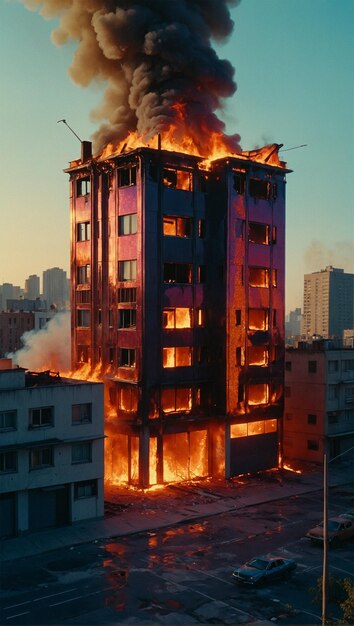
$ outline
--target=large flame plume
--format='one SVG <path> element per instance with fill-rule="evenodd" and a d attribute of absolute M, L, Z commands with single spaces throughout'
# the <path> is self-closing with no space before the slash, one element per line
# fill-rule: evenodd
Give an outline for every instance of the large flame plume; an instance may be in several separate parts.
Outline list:
<path fill-rule="evenodd" d="M 59 24 L 52 34 L 53 41 L 57 46 L 72 41 L 78 43 L 69 72 L 71 80 L 83 87 L 102 81 L 106 86 L 102 103 L 92 114 L 94 120 L 102 123 L 93 138 L 95 151 L 100 152 L 110 144 L 114 147 L 135 131 L 144 143 L 159 135 L 167 136 L 181 149 L 189 147 L 186 151 L 208 157 L 215 149 L 215 143 L 222 141 L 228 154 L 240 152 L 239 134 L 225 135 L 225 123 L 216 115 L 223 107 L 223 100 L 235 94 L 234 68 L 228 60 L 220 59 L 212 46 L 213 41 L 223 42 L 230 36 L 234 25 L 229 8 L 238 4 L 240 0 L 89 0 L 22 0 L 30 10 L 38 10 L 47 20 L 59 16 Z"/>

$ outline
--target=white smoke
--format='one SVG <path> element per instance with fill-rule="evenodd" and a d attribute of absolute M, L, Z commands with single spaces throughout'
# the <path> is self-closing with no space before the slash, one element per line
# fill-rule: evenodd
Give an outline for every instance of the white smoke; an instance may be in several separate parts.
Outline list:
<path fill-rule="evenodd" d="M 38 331 L 32 330 L 25 333 L 21 338 L 24 345 L 22 349 L 6 356 L 13 359 L 14 364 L 29 370 L 36 371 L 41 371 L 49 369 L 54 371 L 58 371 L 62 373 L 70 371 L 71 359 L 71 344 L 70 335 L 71 331 L 70 316 L 70 312 L 60 312 L 55 315 L 45 326 L 44 328 Z"/>
<path fill-rule="evenodd" d="M 352 273 L 354 272 L 354 245 L 349 241 L 334 242 L 331 247 L 326 246 L 320 241 L 313 239 L 306 249 L 304 256 L 306 273 L 315 272 L 319 271 L 327 266 L 332 266 L 338 268 L 344 269 L 345 272 Z"/>

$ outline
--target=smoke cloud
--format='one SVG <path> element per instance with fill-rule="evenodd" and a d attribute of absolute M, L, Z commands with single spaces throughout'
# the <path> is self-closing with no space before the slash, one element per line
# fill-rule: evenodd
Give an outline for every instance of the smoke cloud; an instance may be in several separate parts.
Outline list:
<path fill-rule="evenodd" d="M 326 246 L 317 240 L 313 240 L 307 248 L 306 248 L 304 257 L 305 263 L 305 269 L 307 273 L 312 272 L 319 271 L 330 265 L 350 273 L 354 272 L 354 245 L 347 241 L 337 242 L 330 248 Z"/>
<path fill-rule="evenodd" d="M 70 337 L 70 312 L 62 312 L 56 314 L 46 325 L 43 329 L 36 331 L 32 330 L 25 333 L 22 337 L 24 345 L 23 349 L 6 356 L 12 358 L 14 363 L 29 370 L 36 371 L 40 371 L 49 370 L 58 371 L 63 374 L 70 371 L 70 362 L 71 358 L 70 349 L 71 342 Z"/>
<path fill-rule="evenodd" d="M 219 58 L 212 46 L 212 41 L 223 42 L 232 34 L 234 24 L 228 8 L 239 4 L 239 0 L 22 0 L 29 9 L 36 10 L 47 20 L 59 16 L 59 26 L 52 32 L 52 41 L 59 46 L 71 41 L 77 42 L 77 47 L 68 74 L 76 84 L 85 87 L 94 82 L 102 82 L 106 85 L 102 103 L 92 114 L 94 121 L 103 122 L 93 137 L 95 150 L 100 151 L 109 144 L 117 144 L 135 130 L 145 142 L 160 133 L 162 134 L 173 127 L 175 131 L 173 137 L 177 141 L 187 133 L 201 154 L 205 154 L 211 132 L 224 134 L 224 144 L 233 152 L 240 152 L 239 135 L 225 135 L 225 123 L 216 114 L 223 108 L 223 100 L 235 93 L 234 69 L 230 62 Z"/>

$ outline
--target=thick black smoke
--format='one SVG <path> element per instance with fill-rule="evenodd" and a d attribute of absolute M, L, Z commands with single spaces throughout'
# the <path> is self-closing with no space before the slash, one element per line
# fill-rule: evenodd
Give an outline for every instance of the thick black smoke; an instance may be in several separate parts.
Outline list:
<path fill-rule="evenodd" d="M 234 25 L 228 8 L 237 5 L 240 0 L 23 0 L 29 9 L 38 9 L 45 18 L 59 16 L 59 25 L 52 33 L 54 44 L 60 45 L 70 40 L 77 41 L 77 47 L 69 73 L 75 83 L 85 87 L 93 81 L 104 81 L 106 88 L 102 103 L 92 114 L 94 120 L 105 121 L 94 135 L 95 149 L 100 150 L 110 143 L 117 143 L 125 138 L 130 131 L 137 131 L 146 142 L 158 133 L 163 133 L 172 125 L 178 128 L 175 135 L 176 141 L 187 132 L 202 155 L 208 148 L 208 137 L 214 132 L 224 134 L 225 126 L 216 113 L 222 106 L 223 99 L 235 93 L 234 69 L 229 61 L 220 59 L 211 45 L 211 41 L 224 41 L 231 34 Z M 239 152 L 239 135 L 225 136 L 225 143 L 231 151 Z"/>

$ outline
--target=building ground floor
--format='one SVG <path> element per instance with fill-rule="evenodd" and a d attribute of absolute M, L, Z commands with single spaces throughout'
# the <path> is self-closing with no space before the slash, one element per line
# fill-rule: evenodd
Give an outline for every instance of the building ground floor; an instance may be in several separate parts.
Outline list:
<path fill-rule="evenodd" d="M 160 423 L 153 422 L 146 425 L 134 425 L 111 421 L 106 424 L 105 459 L 105 478 L 108 482 L 133 484 L 145 488 L 158 484 L 186 481 L 209 476 L 228 478 L 239 475 L 278 467 L 280 455 L 280 434 L 279 420 L 275 418 L 251 419 L 230 423 L 230 419 L 216 419 L 186 418 Z"/>
<path fill-rule="evenodd" d="M 102 479 L 93 479 L 91 480 L 83 480 L 73 483 L 53 485 L 45 487 L 9 492 L 0 494 L 0 539 L 67 525 L 85 519 L 102 517 L 104 513 L 104 495 Z"/>

